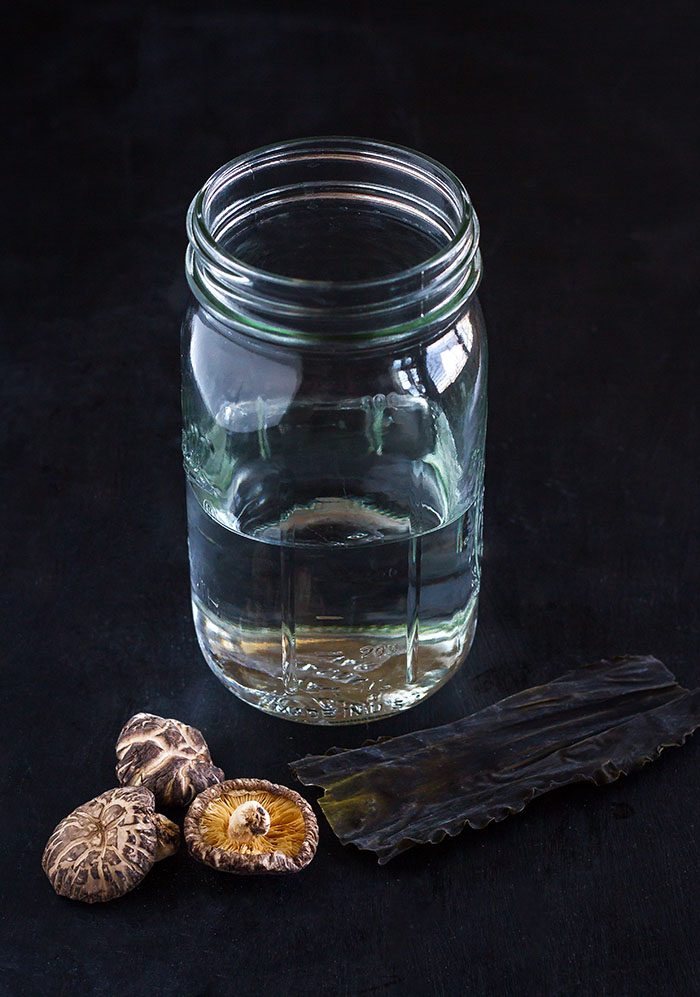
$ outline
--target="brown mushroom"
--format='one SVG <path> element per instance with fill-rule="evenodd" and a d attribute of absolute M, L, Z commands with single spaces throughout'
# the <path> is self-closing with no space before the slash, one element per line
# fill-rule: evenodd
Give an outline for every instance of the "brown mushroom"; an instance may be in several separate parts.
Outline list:
<path fill-rule="evenodd" d="M 314 858 L 318 841 L 318 826 L 311 805 L 297 793 L 285 787 L 257 779 L 237 779 L 219 783 L 202 792 L 191 805 L 185 818 L 184 832 L 189 852 L 196 859 L 219 870 L 242 874 L 298 872 Z"/>
<path fill-rule="evenodd" d="M 49 839 L 42 857 L 42 866 L 55 891 L 60 895 L 90 903 L 109 901 L 135 888 L 158 860 L 174 853 L 179 843 L 179 827 L 154 811 L 155 800 L 151 791 L 141 787 L 121 787 L 106 792 L 77 808 L 57 825 Z"/>
<path fill-rule="evenodd" d="M 154 792 L 158 806 L 185 806 L 200 792 L 225 778 L 223 771 L 214 765 L 207 745 L 200 731 L 177 720 L 163 718 L 149 713 L 138 713 L 130 719 L 119 734 L 116 747 L 117 760 L 116 773 L 121 785 L 142 785 Z"/>

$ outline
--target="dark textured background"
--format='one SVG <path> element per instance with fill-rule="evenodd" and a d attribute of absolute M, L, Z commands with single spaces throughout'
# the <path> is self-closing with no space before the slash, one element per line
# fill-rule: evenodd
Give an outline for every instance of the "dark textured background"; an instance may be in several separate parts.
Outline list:
<path fill-rule="evenodd" d="M 317 860 L 299 877 L 249 880 L 219 875 L 180 856 L 158 866 L 135 893 L 95 909 L 56 898 L 39 868 L 42 848 L 54 824 L 73 807 L 113 784 L 113 741 L 124 719 L 139 708 L 184 718 L 205 730 L 216 761 L 232 776 L 257 775 L 289 783 L 288 761 L 307 752 L 442 722 L 588 660 L 619 652 L 654 652 L 688 685 L 699 684 L 698 385 L 697 7 L 690 3 L 467 4 L 459 19 L 428 7 L 416 14 L 380 5 L 298 6 L 285 14 L 268 4 L 187 6 L 96 0 L 69 8 L 28 1 L 2 27 L 12 42 L 2 94 L 3 367 L 2 724 L 2 994 L 397 994 L 682 995 L 699 993 L 700 736 L 642 772 L 603 790 L 579 786 L 545 797 L 502 825 L 408 853 L 381 869 L 370 855 L 340 847 L 324 822 Z M 265 717 L 235 700 L 207 671 L 196 646 L 189 612 L 183 486 L 179 449 L 178 321 L 186 296 L 183 268 L 185 210 L 192 194 L 217 166 L 247 149 L 282 138 L 321 133 L 359 134 L 412 145 L 443 161 L 465 179 L 482 221 L 485 271 L 481 295 L 491 341 L 484 582 L 472 684 L 459 677 L 418 710 L 369 728 L 308 729 Z"/>

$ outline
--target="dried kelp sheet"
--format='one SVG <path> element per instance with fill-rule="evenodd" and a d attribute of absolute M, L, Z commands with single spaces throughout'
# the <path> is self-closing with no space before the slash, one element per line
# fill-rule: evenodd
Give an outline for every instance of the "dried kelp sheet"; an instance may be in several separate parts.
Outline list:
<path fill-rule="evenodd" d="M 478 829 L 523 809 L 536 796 L 577 780 L 607 783 L 657 757 L 663 748 L 681 744 L 700 724 L 700 689 L 691 693 L 679 686 L 663 663 L 650 656 L 628 656 L 597 662 L 567 673 L 552 682 L 520 692 L 459 721 L 438 727 L 322 756 L 310 756 L 290 764 L 302 784 L 320 786 L 326 791 L 319 803 L 339 840 L 376 852 L 381 865 L 415 844 L 439 841 L 462 831 L 466 825 Z"/>

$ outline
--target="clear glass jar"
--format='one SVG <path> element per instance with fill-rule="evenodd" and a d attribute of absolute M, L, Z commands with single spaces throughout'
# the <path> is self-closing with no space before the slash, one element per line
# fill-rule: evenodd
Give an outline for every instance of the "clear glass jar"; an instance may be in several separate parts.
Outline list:
<path fill-rule="evenodd" d="M 194 296 L 182 329 L 184 456 L 186 474 L 193 613 L 198 639 L 211 670 L 241 699 L 269 713 L 312 723 L 353 723 L 393 714 L 420 702 L 453 675 L 471 647 L 479 593 L 486 405 L 486 338 L 476 291 L 481 272 L 477 220 L 464 187 L 452 173 L 434 161 L 402 147 L 349 138 L 324 138 L 288 142 L 252 152 L 219 169 L 196 196 L 188 214 L 187 276 Z"/>

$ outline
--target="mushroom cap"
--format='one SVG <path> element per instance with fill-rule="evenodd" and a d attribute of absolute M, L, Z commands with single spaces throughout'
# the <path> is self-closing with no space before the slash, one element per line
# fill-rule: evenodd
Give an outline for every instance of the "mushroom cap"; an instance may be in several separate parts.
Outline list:
<path fill-rule="evenodd" d="M 150 790 L 139 787 L 122 787 L 105 792 L 77 808 L 57 825 L 49 839 L 42 857 L 42 866 L 55 891 L 60 895 L 90 903 L 109 901 L 137 887 L 154 864 L 157 846 L 157 832 L 154 816 L 155 799 Z"/>
<path fill-rule="evenodd" d="M 256 779 L 238 779 L 225 781 L 210 787 L 199 795 L 190 806 L 184 821 L 184 832 L 189 852 L 196 859 L 218 870 L 241 874 L 256 874 L 298 872 L 313 859 L 318 843 L 318 825 L 310 804 L 297 793 L 283 786 Z M 261 804 L 269 814 L 270 826 L 265 834 L 254 834 L 246 841 L 236 840 L 228 835 L 230 817 L 242 804 L 249 801 Z"/>
<path fill-rule="evenodd" d="M 159 806 L 186 806 L 199 792 L 224 779 L 224 772 L 214 765 L 207 745 L 200 731 L 175 719 L 161 717 L 147 713 L 138 713 L 127 722 L 119 734 L 116 747 L 117 762 L 116 771 L 118 781 L 123 785 L 141 785 L 153 791 Z"/>

